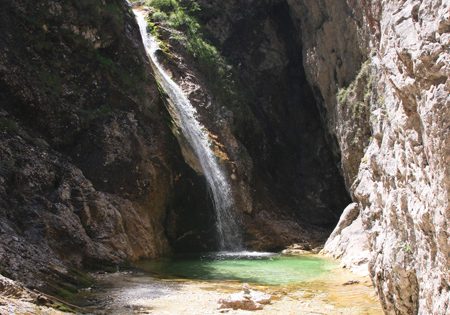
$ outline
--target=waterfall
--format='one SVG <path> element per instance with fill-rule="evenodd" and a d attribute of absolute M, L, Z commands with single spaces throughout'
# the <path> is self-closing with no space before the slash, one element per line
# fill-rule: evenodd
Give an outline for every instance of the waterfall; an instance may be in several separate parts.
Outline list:
<path fill-rule="evenodd" d="M 155 52 L 160 48 L 157 42 L 147 31 L 147 24 L 144 11 L 134 10 L 135 15 L 139 26 L 143 42 L 155 73 L 156 78 L 159 83 L 172 102 L 174 108 L 170 111 L 175 121 L 179 122 L 179 127 L 199 162 L 212 196 L 216 217 L 216 223 L 219 240 L 220 250 L 238 250 L 242 248 L 242 241 L 239 226 L 233 213 L 234 203 L 231 188 L 226 176 L 213 151 L 211 139 L 209 138 L 207 129 L 201 124 L 197 118 L 197 112 L 181 89 L 170 77 L 159 62 Z"/>

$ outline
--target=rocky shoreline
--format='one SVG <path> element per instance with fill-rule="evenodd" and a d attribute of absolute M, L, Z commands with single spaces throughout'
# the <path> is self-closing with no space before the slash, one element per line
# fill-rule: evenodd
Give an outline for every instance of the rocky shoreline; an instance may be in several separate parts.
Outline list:
<path fill-rule="evenodd" d="M 151 275 L 136 270 L 111 273 L 96 273 L 90 274 L 95 280 L 90 288 L 81 290 L 71 298 L 71 303 L 36 291 L 31 291 L 20 284 L 4 277 L 0 277 L 0 313 L 16 312 L 12 314 L 43 314 L 56 315 L 73 313 L 82 314 L 188 314 L 251 314 L 296 314 L 300 312 L 310 314 L 335 314 L 381 314 L 374 288 L 367 276 L 361 276 L 338 268 L 332 270 L 328 279 L 289 285 L 269 286 L 254 284 L 243 284 L 237 281 L 196 280 L 155 278 Z M 295 245 L 289 251 L 291 255 L 300 253 L 294 253 Z"/>
<path fill-rule="evenodd" d="M 295 242 L 285 253 L 300 254 L 323 247 L 322 253 L 341 260 L 343 267 L 369 276 L 376 288 L 384 312 L 391 314 L 450 314 L 449 237 L 450 175 L 450 18 L 448 1 L 434 0 L 259 0 L 237 1 L 209 0 L 137 1 L 149 8 L 148 28 L 161 42 L 160 59 L 194 104 L 217 157 L 225 165 L 236 201 L 237 220 L 241 223 L 245 249 L 278 251 Z M 114 271 L 143 259 L 154 259 L 174 254 L 217 250 L 214 207 L 205 181 L 164 103 L 168 100 L 155 80 L 128 0 L 54 1 L 7 0 L 0 2 L 0 207 L 0 273 L 18 282 L 2 279 L 1 313 L 13 306 L 52 312 L 37 304 L 47 299 L 35 289 L 60 297 L 69 297 L 93 281 L 86 271 Z M 213 305 L 220 297 L 193 284 L 200 309 L 209 294 Z M 173 300 L 159 299 L 162 306 Z M 353 284 L 351 277 L 342 283 Z"/>
<path fill-rule="evenodd" d="M 73 305 L 69 306 L 66 302 L 54 297 L 52 297 L 37 291 L 33 291 L 28 289 L 21 284 L 17 282 L 0 275 L 0 314 L 9 314 L 20 315 L 31 314 L 54 315 L 58 315 L 69 314 L 80 310 L 79 308 Z"/>

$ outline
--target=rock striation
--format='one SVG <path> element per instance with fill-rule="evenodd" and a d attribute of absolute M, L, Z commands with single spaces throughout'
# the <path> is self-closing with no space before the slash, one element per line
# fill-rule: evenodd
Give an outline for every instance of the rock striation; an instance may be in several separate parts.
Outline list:
<path fill-rule="evenodd" d="M 340 223 L 325 247 L 328 252 L 336 256 L 352 255 L 353 234 L 365 233 L 370 254 L 369 270 L 385 311 L 390 314 L 447 314 L 450 306 L 449 285 L 449 234 L 448 230 L 450 174 L 450 112 L 449 81 L 450 67 L 449 58 L 450 18 L 448 1 L 290 1 L 292 17 L 297 20 L 303 44 L 303 60 L 309 81 L 315 88 L 316 98 L 322 101 L 323 116 L 331 134 L 337 141 L 341 156 L 341 167 L 349 190 L 361 213 L 349 224 L 349 213 L 345 211 Z M 357 226 L 360 232 L 346 233 Z"/>
<path fill-rule="evenodd" d="M 359 207 L 357 203 L 353 203 L 345 208 L 338 223 L 338 224 L 329 237 L 321 253 L 335 258 L 341 260 L 341 266 L 348 269 L 357 274 L 363 276 L 368 276 L 369 274 L 368 265 L 370 254 L 368 243 L 367 235 L 363 228 L 361 216 Z"/>
<path fill-rule="evenodd" d="M 377 75 L 377 98 L 371 102 L 373 137 L 366 151 L 364 161 L 354 185 L 356 199 L 361 204 L 363 224 L 368 235 L 371 252 L 370 271 L 385 310 L 391 313 L 445 314 L 450 312 L 449 265 L 450 167 L 450 66 L 450 4 L 446 1 L 406 1 L 401 4 L 394 1 L 383 1 L 379 20 L 380 34 L 377 49 L 372 61 Z"/>

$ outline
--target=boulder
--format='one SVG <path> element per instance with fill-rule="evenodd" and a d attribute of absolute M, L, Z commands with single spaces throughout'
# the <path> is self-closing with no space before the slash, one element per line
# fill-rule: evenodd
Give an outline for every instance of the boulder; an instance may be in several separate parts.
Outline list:
<path fill-rule="evenodd" d="M 271 295 L 265 293 L 260 291 L 252 290 L 247 286 L 249 285 L 244 284 L 243 291 L 229 295 L 227 298 L 219 300 L 219 309 L 223 309 L 230 308 L 235 310 L 239 309 L 252 311 L 257 310 L 261 310 L 265 304 L 270 304 L 271 300 Z"/>

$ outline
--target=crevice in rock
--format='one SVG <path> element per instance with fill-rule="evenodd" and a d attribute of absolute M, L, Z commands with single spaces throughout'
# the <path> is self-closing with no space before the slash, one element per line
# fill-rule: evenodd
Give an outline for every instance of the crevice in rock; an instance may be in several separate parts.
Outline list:
<path fill-rule="evenodd" d="M 239 69 L 239 73 L 246 90 L 250 107 L 263 134 L 262 139 L 250 139 L 238 129 L 236 133 L 253 158 L 255 164 L 254 181 L 256 187 L 270 185 L 270 198 L 281 208 L 286 209 L 300 221 L 331 229 L 336 223 L 342 210 L 350 200 L 338 168 L 340 157 L 334 156 L 326 139 L 326 128 L 322 123 L 320 118 L 321 114 L 303 68 L 301 44 L 295 35 L 296 29 L 289 14 L 289 8 L 286 2 L 281 2 L 240 21 L 234 26 L 230 37 L 223 46 L 223 52 Z M 267 192 L 257 192 L 255 199 L 266 200 Z"/>
<path fill-rule="evenodd" d="M 340 155 L 336 139 L 330 136 L 326 123 L 327 112 L 317 99 L 318 95 L 308 81 L 303 64 L 302 47 L 299 25 L 295 24 L 287 1 L 274 1 L 249 5 L 243 5 L 198 1 L 203 6 L 199 18 L 209 41 L 214 43 L 233 69 L 238 88 L 239 103 L 214 104 L 209 117 L 223 117 L 223 110 L 213 109 L 222 105 L 232 113 L 232 119 L 224 118 L 231 126 L 234 135 L 243 149 L 227 148 L 234 164 L 238 170 L 237 175 L 249 189 L 249 197 L 253 202 L 248 212 L 244 210 L 243 221 L 248 248 L 278 250 L 294 242 L 311 243 L 305 247 L 316 246 L 323 242 L 336 224 L 343 210 L 351 201 L 340 170 Z M 221 14 L 211 14 L 211 7 L 220 8 Z M 195 68 L 195 61 L 187 57 L 189 68 Z M 197 217 L 202 226 L 209 221 Z M 208 89 L 208 82 L 203 82 L 203 88 Z M 231 141 L 222 135 L 225 144 Z M 176 235 L 188 235 L 179 231 Z M 213 102 L 218 101 L 212 96 Z"/>

